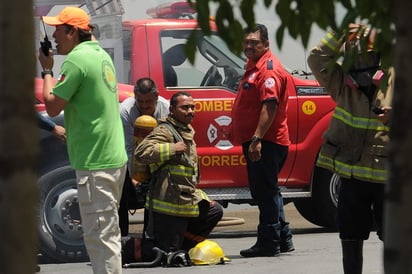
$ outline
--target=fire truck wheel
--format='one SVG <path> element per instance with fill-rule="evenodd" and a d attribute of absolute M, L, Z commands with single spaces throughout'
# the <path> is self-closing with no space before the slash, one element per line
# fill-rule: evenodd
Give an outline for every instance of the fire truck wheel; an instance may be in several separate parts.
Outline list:
<path fill-rule="evenodd" d="M 70 166 L 63 166 L 47 173 L 40 177 L 39 182 L 39 196 L 40 200 L 38 222 L 39 246 L 39 250 L 41 254 L 59 262 L 76 262 L 89 260 L 82 237 L 82 226 L 80 216 L 78 201 L 75 172 Z"/>
<path fill-rule="evenodd" d="M 336 213 L 339 189 L 340 185 L 340 176 L 322 168 L 316 167 L 314 173 L 314 178 L 312 184 L 312 197 L 308 199 L 302 199 L 294 201 L 295 206 L 301 215 L 306 219 L 312 223 L 319 226 L 336 229 Z"/>

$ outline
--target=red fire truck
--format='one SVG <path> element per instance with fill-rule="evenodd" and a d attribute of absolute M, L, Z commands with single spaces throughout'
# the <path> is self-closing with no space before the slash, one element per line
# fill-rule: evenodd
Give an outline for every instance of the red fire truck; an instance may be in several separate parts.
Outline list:
<path fill-rule="evenodd" d="M 200 162 L 201 180 L 199 186 L 212 198 L 219 201 L 226 207 L 229 203 L 240 204 L 253 204 L 249 191 L 244 158 L 240 146 L 233 145 L 224 133 L 231 124 L 231 111 L 239 81 L 244 72 L 245 58 L 234 55 L 216 33 L 206 36 L 197 27 L 194 10 L 185 2 L 179 2 L 161 5 L 147 11 L 148 18 L 122 22 L 122 7 L 120 1 L 98 1 L 94 0 L 85 2 L 93 23 L 97 25 L 99 31 L 94 34 L 101 44 L 112 56 L 116 66 L 119 83 L 120 102 L 128 96 L 133 96 L 133 85 L 140 77 L 150 77 L 157 83 L 161 97 L 169 98 L 176 91 L 189 91 L 195 100 L 196 116 L 193 125 L 196 131 L 196 140 Z M 287 89 L 289 96 L 288 119 L 291 143 L 288 159 L 280 174 L 280 184 L 285 203 L 293 202 L 301 214 L 309 221 L 320 226 L 333 227 L 335 215 L 339 177 L 314 165 L 320 148 L 322 135 L 327 127 L 335 104 L 318 82 L 290 73 Z M 72 261 L 87 258 L 82 238 L 82 227 L 78 209 L 77 194 L 74 171 L 70 166 L 65 145 L 46 132 L 41 132 L 41 147 L 42 151 L 39 182 L 40 194 L 39 233 L 40 252 L 60 261 Z M 196 36 L 196 45 L 195 62 L 193 66 L 188 60 L 183 47 L 193 31 Z M 49 0 L 37 0 L 37 16 L 49 14 L 55 4 Z M 42 84 L 41 79 L 36 79 L 36 94 L 38 111 L 44 109 L 41 92 Z M 81 5 L 78 1 L 64 1 L 74 5 Z M 62 115 L 54 119 L 62 125 Z M 59 69 L 55 61 L 55 70 Z"/>

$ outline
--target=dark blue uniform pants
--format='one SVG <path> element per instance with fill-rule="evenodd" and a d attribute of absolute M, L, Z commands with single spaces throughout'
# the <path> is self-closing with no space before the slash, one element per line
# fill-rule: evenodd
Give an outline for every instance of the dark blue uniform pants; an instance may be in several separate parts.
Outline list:
<path fill-rule="evenodd" d="M 242 147 L 246 159 L 249 184 L 252 197 L 258 205 L 259 211 L 259 216 L 258 237 L 273 239 L 279 237 L 282 241 L 290 239 L 292 237 L 289 225 L 286 220 L 283 208 L 283 201 L 278 184 L 278 175 L 286 160 L 288 152 L 288 147 L 279 145 L 274 143 L 262 140 L 261 160 L 254 162 L 249 161 L 248 150 L 250 142 L 244 143 Z"/>

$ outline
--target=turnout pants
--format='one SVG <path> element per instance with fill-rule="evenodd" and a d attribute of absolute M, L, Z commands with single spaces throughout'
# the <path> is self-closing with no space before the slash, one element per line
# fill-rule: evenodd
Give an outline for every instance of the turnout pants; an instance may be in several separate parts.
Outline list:
<path fill-rule="evenodd" d="M 155 246 L 166 252 L 172 252 L 180 250 L 185 250 L 187 251 L 198 243 L 204 240 L 211 232 L 223 216 L 223 208 L 218 202 L 214 201 L 209 202 L 204 200 L 199 203 L 200 213 L 198 217 L 180 217 L 153 212 L 153 231 L 154 239 L 143 239 L 142 246 L 142 261 L 151 261 L 154 259 L 154 255 L 152 251 L 152 247 Z M 145 210 L 145 224 L 147 225 L 148 220 L 146 220 L 148 215 L 148 210 Z"/>

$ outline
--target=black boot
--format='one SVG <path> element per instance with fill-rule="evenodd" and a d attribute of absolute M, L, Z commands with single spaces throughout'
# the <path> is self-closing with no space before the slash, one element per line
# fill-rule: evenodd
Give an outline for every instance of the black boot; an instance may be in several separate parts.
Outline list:
<path fill-rule="evenodd" d="M 244 257 L 267 257 L 278 256 L 280 253 L 280 224 L 279 223 L 272 225 L 273 224 L 267 225 L 258 225 L 258 238 L 256 244 L 250 248 L 246 249 L 240 251 L 240 255 Z"/>
<path fill-rule="evenodd" d="M 363 241 L 361 240 L 342 240 L 341 242 L 342 246 L 343 264 L 344 273 L 347 274 L 361 274 L 362 272 L 363 260 Z"/>
<path fill-rule="evenodd" d="M 278 256 L 280 253 L 280 249 L 275 249 L 265 246 L 259 242 L 259 238 L 255 245 L 247 249 L 242 250 L 240 251 L 240 255 L 244 257 L 269 257 Z"/>
<path fill-rule="evenodd" d="M 291 238 L 287 240 L 281 240 L 280 243 L 280 252 L 283 253 L 291 252 L 295 250 L 293 243 L 292 238 Z"/>
<path fill-rule="evenodd" d="M 292 239 L 292 234 L 289 226 L 289 222 L 286 221 L 286 218 L 284 210 L 283 199 L 280 192 L 278 196 L 279 200 L 279 210 L 280 208 L 279 216 L 279 220 L 281 229 L 280 234 L 280 252 L 282 253 L 291 252 L 295 250 Z"/>
<path fill-rule="evenodd" d="M 280 240 L 280 252 L 282 253 L 291 252 L 295 250 L 292 239 L 292 235 L 291 231 L 289 227 L 289 223 L 282 220 L 280 220 L 281 225 Z"/>

